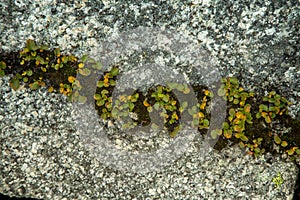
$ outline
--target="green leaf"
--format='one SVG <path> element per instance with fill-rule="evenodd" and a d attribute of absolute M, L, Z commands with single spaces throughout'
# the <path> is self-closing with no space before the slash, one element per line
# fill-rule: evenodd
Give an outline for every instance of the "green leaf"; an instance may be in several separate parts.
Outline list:
<path fill-rule="evenodd" d="M 55 56 L 56 55 L 60 54 L 60 49 L 58 48 L 57 47 L 54 51 Z"/>
<path fill-rule="evenodd" d="M 10 87 L 15 90 L 17 90 L 20 86 L 20 81 L 18 79 L 14 78 L 10 80 Z"/>
<path fill-rule="evenodd" d="M 147 106 L 147 111 L 150 112 L 154 111 L 153 110 L 153 109 L 150 105 L 148 108 Z"/>
<path fill-rule="evenodd" d="M 104 86 L 104 82 L 102 81 L 98 81 L 97 83 L 97 87 L 100 88 L 102 88 Z"/>
<path fill-rule="evenodd" d="M 239 102 L 239 100 L 238 99 L 234 99 L 233 103 L 236 104 L 240 103 Z"/>
<path fill-rule="evenodd" d="M 182 103 L 182 108 L 185 109 L 188 105 L 188 101 L 187 103 L 186 101 Z"/>
<path fill-rule="evenodd" d="M 180 84 L 178 84 L 176 89 L 181 92 L 185 91 L 184 90 L 184 85 Z"/>
<path fill-rule="evenodd" d="M 182 127 L 182 125 L 180 125 L 176 127 L 170 134 L 170 135 L 172 138 L 176 136 Z"/>
<path fill-rule="evenodd" d="M 234 108 L 230 108 L 229 113 L 230 116 L 234 117 L 235 115 L 235 109 Z"/>
<path fill-rule="evenodd" d="M 95 100 L 101 100 L 101 95 L 99 94 L 95 94 L 94 97 Z"/>
<path fill-rule="evenodd" d="M 259 106 L 260 110 L 264 111 L 268 111 L 269 110 L 267 105 L 261 104 Z"/>
<path fill-rule="evenodd" d="M 35 46 L 35 42 L 33 40 L 29 39 L 28 39 L 26 43 L 26 45 L 29 50 L 33 50 Z"/>
<path fill-rule="evenodd" d="M 275 143 L 280 144 L 281 142 L 281 140 L 278 135 L 275 135 L 274 138 Z"/>
<path fill-rule="evenodd" d="M 86 62 L 88 58 L 88 56 L 87 55 L 83 55 L 81 58 L 82 63 L 83 62 Z"/>
<path fill-rule="evenodd" d="M 160 105 L 157 101 L 154 105 L 154 109 L 157 110 L 159 110 L 160 106 Z"/>
<path fill-rule="evenodd" d="M 105 103 L 105 100 L 98 100 L 96 103 L 96 105 L 100 107 L 101 105 L 102 107 Z"/>
<path fill-rule="evenodd" d="M 112 68 L 110 72 L 111 75 L 113 76 L 117 76 L 119 73 L 119 69 L 117 68 Z"/>
<path fill-rule="evenodd" d="M 228 130 L 229 128 L 229 124 L 227 122 L 223 122 L 223 128 L 224 130 Z"/>
<path fill-rule="evenodd" d="M 234 94 L 234 98 L 239 98 L 241 96 L 238 94 Z"/>
<path fill-rule="evenodd" d="M 109 91 L 105 89 L 101 91 L 101 94 L 102 96 L 109 93 Z"/>
<path fill-rule="evenodd" d="M 249 141 L 248 140 L 248 139 L 245 135 L 241 135 L 240 139 L 245 142 Z"/>
<path fill-rule="evenodd" d="M 267 97 L 263 97 L 262 101 L 263 100 L 265 102 L 266 102 L 270 99 Z"/>
<path fill-rule="evenodd" d="M 117 117 L 118 111 L 115 107 L 114 110 L 113 108 L 111 112 L 112 116 L 113 117 Z"/>
<path fill-rule="evenodd" d="M 170 101 L 169 100 L 169 95 L 164 95 L 163 97 L 163 101 L 166 102 Z"/>
<path fill-rule="evenodd" d="M 176 88 L 177 88 L 177 83 L 167 83 L 167 86 L 172 90 Z"/>
<path fill-rule="evenodd" d="M 102 63 L 98 62 L 95 63 L 97 64 L 92 65 L 92 68 L 99 70 L 101 70 L 103 67 Z"/>
<path fill-rule="evenodd" d="M 116 84 L 115 80 L 111 79 L 110 78 L 109 83 L 111 86 L 115 86 Z"/>
<path fill-rule="evenodd" d="M 238 79 L 234 77 L 230 77 L 230 80 L 229 78 L 230 83 L 237 85 L 239 84 L 239 83 Z"/>
<path fill-rule="evenodd" d="M 288 154 L 289 156 L 290 154 L 290 156 L 294 154 L 294 149 L 290 149 L 286 151 Z"/>
<path fill-rule="evenodd" d="M 27 83 L 28 82 L 28 78 L 26 77 L 24 77 L 23 80 L 23 82 Z"/>
<path fill-rule="evenodd" d="M 256 115 L 256 117 L 258 120 L 261 116 L 261 113 L 259 111 Z"/>
<path fill-rule="evenodd" d="M 217 94 L 220 96 L 225 96 L 226 92 L 224 88 L 220 88 L 220 90 L 219 88 Z"/>
<path fill-rule="evenodd" d="M 265 122 L 267 123 L 271 123 L 271 119 L 269 115 L 268 114 L 265 118 Z"/>
<path fill-rule="evenodd" d="M 0 64 L 0 69 L 6 69 L 6 67 L 7 67 L 5 62 L 3 61 L 1 61 Z"/>
<path fill-rule="evenodd" d="M 4 70 L 0 69 L 0 77 L 4 76 L 5 74 Z"/>
<path fill-rule="evenodd" d="M 211 137 L 214 139 L 216 139 L 218 136 L 218 130 L 212 130 L 210 133 Z"/>
<path fill-rule="evenodd" d="M 254 152 L 258 154 L 259 154 L 261 150 L 260 149 L 259 147 L 255 147 Z"/>
<path fill-rule="evenodd" d="M 25 73 L 29 76 L 32 76 L 33 74 L 32 70 L 29 70 Z"/>
<path fill-rule="evenodd" d="M 60 66 L 59 64 L 55 64 L 54 67 L 55 70 L 57 70 L 61 67 Z"/>
<path fill-rule="evenodd" d="M 39 49 L 40 48 L 42 50 L 48 50 L 50 48 L 46 45 L 40 45 Z"/>
<path fill-rule="evenodd" d="M 208 119 L 204 119 L 203 121 L 203 125 L 206 127 L 208 127 L 210 123 Z"/>
<path fill-rule="evenodd" d="M 33 83 L 28 86 L 33 90 L 35 90 L 39 88 L 40 86 L 38 82 L 37 81 Z"/>
<path fill-rule="evenodd" d="M 31 55 L 34 57 L 37 55 L 37 52 L 35 51 L 30 53 L 32 54 Z"/>
<path fill-rule="evenodd" d="M 130 112 L 131 111 L 134 109 L 134 104 L 132 102 L 128 102 L 128 106 Z"/>
<path fill-rule="evenodd" d="M 288 145 L 287 141 L 282 141 L 281 144 L 282 147 L 286 147 Z"/>
<path fill-rule="evenodd" d="M 79 69 L 79 73 L 84 76 L 89 76 L 91 72 L 89 69 L 85 68 L 81 69 Z"/>

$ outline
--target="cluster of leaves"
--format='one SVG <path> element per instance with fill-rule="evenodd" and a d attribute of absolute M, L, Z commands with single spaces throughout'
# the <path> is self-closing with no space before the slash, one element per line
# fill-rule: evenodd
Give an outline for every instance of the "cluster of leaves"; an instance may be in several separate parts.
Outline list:
<path fill-rule="evenodd" d="M 218 91 L 218 95 L 223 96 L 225 100 L 232 104 L 230 104 L 227 121 L 223 123 L 223 130 L 215 130 L 211 132 L 212 137 L 215 138 L 219 135 L 219 136 L 223 134 L 225 138 L 229 139 L 233 136 L 238 139 L 240 139 L 245 142 L 249 140 L 245 133 L 245 128 L 246 124 L 252 124 L 251 106 L 248 102 L 246 105 L 246 102 L 249 97 L 253 97 L 254 94 L 245 92 L 243 88 L 239 86 L 238 80 L 235 78 L 230 78 L 224 79 L 223 77 L 221 87 Z"/>
<path fill-rule="evenodd" d="M 157 113 L 163 120 L 164 127 L 169 132 L 171 137 L 175 137 L 178 132 L 181 128 L 180 121 L 181 116 L 184 112 L 188 112 L 193 118 L 193 126 L 201 129 L 209 127 L 209 121 L 204 114 L 208 99 L 212 96 L 212 93 L 207 90 L 203 91 L 203 97 L 196 106 L 188 109 L 188 102 L 186 101 L 180 104 L 173 91 L 176 90 L 182 94 L 188 94 L 191 92 L 191 88 L 186 84 L 177 83 L 175 82 L 169 83 L 165 86 L 159 85 L 154 86 L 148 90 L 146 95 L 144 96 L 142 92 L 138 90 L 126 93 L 132 93 L 132 95 L 121 94 L 113 103 L 112 97 L 112 93 L 116 83 L 116 79 L 119 72 L 117 67 L 113 67 L 110 71 L 105 72 L 101 78 L 97 83 L 97 90 L 94 97 L 99 116 L 104 119 L 111 119 L 118 122 L 122 121 L 122 127 L 124 128 L 131 129 L 138 125 L 148 125 L 151 121 L 151 126 L 155 129 L 161 126 L 152 122 L 149 116 L 152 113 Z"/>
<path fill-rule="evenodd" d="M 279 115 L 288 114 L 287 106 L 291 104 L 291 103 L 286 100 L 287 99 L 283 97 L 278 94 L 277 95 L 275 91 L 271 91 L 268 95 L 268 96 L 263 97 L 262 102 L 263 100 L 263 104 L 260 104 L 259 107 L 259 111 L 256 115 L 256 119 L 257 117 L 258 119 L 262 117 L 264 118 L 266 123 L 271 123 L 272 119 L 274 119 L 279 113 Z"/>
<path fill-rule="evenodd" d="M 185 114 L 191 115 L 192 119 L 191 125 L 198 128 L 199 132 L 205 134 L 203 131 L 208 129 L 210 125 L 210 114 L 206 111 L 214 94 L 206 88 L 202 86 L 192 86 L 194 91 L 197 95 L 198 104 L 191 106 L 187 101 L 179 103 L 174 92 L 175 90 L 181 94 L 186 95 L 190 93 L 192 88 L 186 84 L 178 83 L 169 83 L 165 86 L 161 85 L 154 86 L 148 90 L 145 96 L 141 91 L 124 92 L 131 95 L 119 94 L 113 103 L 112 94 L 118 77 L 120 72 L 118 67 L 113 67 L 108 71 L 104 72 L 97 84 L 96 92 L 93 97 L 99 116 L 105 120 L 109 119 L 122 122 L 122 127 L 131 129 L 138 125 L 143 125 L 151 123 L 150 114 L 156 113 L 163 118 L 164 127 L 169 131 L 171 137 L 175 137 L 181 127 L 180 119 Z M 261 98 L 261 102 L 257 102 L 260 98 L 255 96 L 254 92 L 247 92 L 240 86 L 237 78 L 222 78 L 222 84 L 217 93 L 225 99 L 228 103 L 226 120 L 221 129 L 211 131 L 211 138 L 222 138 L 217 142 L 227 140 L 238 144 L 243 148 L 247 148 L 250 154 L 257 156 L 267 151 L 271 151 L 273 145 L 277 145 L 284 152 L 292 157 L 300 154 L 299 143 L 299 139 L 295 140 L 289 135 L 280 135 L 272 133 L 272 121 L 281 120 L 288 117 L 288 112 L 287 108 L 290 103 L 283 97 L 273 91 L 266 96 Z M 32 40 L 28 40 L 24 49 L 19 52 L 15 62 L 8 63 L 0 60 L 0 76 L 4 76 L 8 72 L 14 75 L 10 81 L 10 85 L 15 91 L 19 88 L 21 82 L 25 83 L 33 90 L 43 87 L 48 87 L 48 92 L 53 92 L 57 91 L 75 101 L 86 102 L 87 98 L 85 94 L 81 94 L 82 83 L 75 78 L 79 74 L 83 76 L 89 76 L 93 72 L 85 66 L 90 66 L 96 71 L 100 71 L 102 67 L 101 63 L 85 55 L 79 59 L 72 55 L 61 55 L 59 48 L 50 51 L 46 45 L 38 45 Z M 291 120 L 294 127 L 299 127 L 299 121 Z M 157 127 L 153 122 L 153 128 Z"/>
<path fill-rule="evenodd" d="M 247 147 L 249 154 L 256 156 L 260 155 L 266 151 L 267 147 L 269 151 L 273 145 L 277 145 L 282 148 L 284 152 L 291 156 L 294 155 L 300 155 L 300 151 L 297 146 L 294 146 L 281 138 L 276 134 L 272 133 L 271 123 L 276 117 L 284 115 L 287 116 L 288 112 L 287 108 L 291 103 L 274 91 L 270 92 L 269 95 L 262 98 L 262 103 L 256 106 L 254 93 L 250 92 L 246 92 L 243 88 L 239 86 L 239 82 L 236 78 L 230 77 L 226 79 L 222 79 L 222 86 L 218 91 L 218 95 L 223 97 L 228 103 L 228 109 L 227 118 L 223 125 L 222 129 L 217 129 L 212 131 L 211 134 L 213 138 L 220 136 L 228 140 L 231 140 L 235 143 L 239 143 L 241 148 Z M 262 131 L 262 133 L 251 134 L 252 130 L 257 131 Z M 262 122 L 266 129 L 258 127 Z M 251 108 L 253 107 L 258 107 L 258 110 Z M 255 118 L 251 117 L 255 115 Z M 263 118 L 263 121 L 259 120 Z"/>
<path fill-rule="evenodd" d="M 210 91 L 206 89 L 204 89 L 199 93 L 198 94 L 198 101 L 196 105 L 189 109 L 188 108 L 188 113 L 193 117 L 192 126 L 194 127 L 198 127 L 199 132 L 202 129 L 208 129 L 210 124 L 209 118 L 209 114 L 206 112 L 206 108 L 209 101 L 213 96 L 213 93 Z"/>

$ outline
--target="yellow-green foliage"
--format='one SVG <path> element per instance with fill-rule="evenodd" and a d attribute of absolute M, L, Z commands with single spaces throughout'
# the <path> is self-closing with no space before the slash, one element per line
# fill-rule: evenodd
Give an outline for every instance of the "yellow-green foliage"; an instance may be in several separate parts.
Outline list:
<path fill-rule="evenodd" d="M 157 85 L 149 89 L 147 96 L 142 97 L 137 90 L 131 95 L 119 95 L 113 103 L 112 92 L 117 83 L 115 83 L 121 70 L 117 67 L 112 67 L 110 71 L 106 71 L 97 83 L 97 89 L 94 95 L 95 105 L 99 115 L 104 120 L 110 119 L 123 121 L 123 128 L 133 128 L 138 125 L 138 121 L 147 121 L 146 115 L 143 110 L 149 113 L 157 111 L 164 121 L 165 128 L 169 131 L 171 137 L 175 137 L 183 126 L 179 122 L 182 114 L 187 113 L 193 118 L 191 125 L 199 130 L 205 130 L 209 128 L 210 124 L 210 116 L 206 111 L 214 94 L 207 89 L 201 89 L 198 93 L 198 104 L 190 108 L 187 102 L 179 103 L 173 91 L 176 90 L 184 95 L 190 93 L 191 89 L 187 84 L 175 83 L 169 83 L 165 86 Z M 227 140 L 238 141 L 240 147 L 248 149 L 249 153 L 258 156 L 265 152 L 263 145 L 268 142 L 268 138 L 290 156 L 300 155 L 300 148 L 294 144 L 291 144 L 280 136 L 271 132 L 263 133 L 265 137 L 259 137 L 248 134 L 249 127 L 253 126 L 254 119 L 258 123 L 266 123 L 268 127 L 276 117 L 289 114 L 287 108 L 291 103 L 274 91 L 272 91 L 266 96 L 262 98 L 262 102 L 258 106 L 253 105 L 254 93 L 245 91 L 244 88 L 240 87 L 238 79 L 233 77 L 228 77 L 221 80 L 222 84 L 217 93 L 227 101 L 228 107 L 226 119 L 223 124 L 222 129 L 218 129 L 211 131 L 211 138 L 223 137 Z M 10 81 L 10 86 L 15 90 L 19 89 L 21 81 L 25 83 L 33 90 L 43 87 L 48 87 L 48 92 L 53 92 L 57 91 L 66 96 L 73 101 L 85 102 L 87 98 L 80 94 L 82 87 L 80 81 L 75 78 L 78 74 L 84 76 L 88 76 L 93 72 L 85 66 L 90 66 L 95 70 L 102 70 L 102 64 L 84 54 L 80 59 L 72 55 L 62 55 L 59 48 L 50 51 L 46 45 L 38 45 L 32 40 L 28 40 L 25 47 L 19 54 L 19 66 L 14 66 L 13 78 Z M 0 77 L 6 74 L 7 65 L 5 61 L 0 61 Z M 139 119 L 129 120 L 131 115 L 137 113 Z M 153 127 L 157 127 L 153 123 Z"/>

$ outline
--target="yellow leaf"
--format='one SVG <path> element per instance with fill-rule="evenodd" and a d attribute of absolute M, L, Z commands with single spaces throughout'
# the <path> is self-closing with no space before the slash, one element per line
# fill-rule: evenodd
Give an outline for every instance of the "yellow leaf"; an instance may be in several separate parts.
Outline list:
<path fill-rule="evenodd" d="M 282 141 L 281 144 L 282 147 L 285 147 L 289 144 L 285 141 Z"/>
<path fill-rule="evenodd" d="M 68 79 L 69 82 L 72 83 L 74 82 L 76 78 L 72 76 L 69 76 Z"/>
<path fill-rule="evenodd" d="M 78 68 L 83 68 L 84 67 L 84 63 L 79 63 L 78 66 Z"/>
<path fill-rule="evenodd" d="M 199 119 L 200 118 L 204 118 L 205 116 L 202 112 L 198 112 Z"/>
<path fill-rule="evenodd" d="M 206 102 L 203 102 L 202 104 L 201 102 L 200 109 L 204 110 L 206 105 Z"/>
<path fill-rule="evenodd" d="M 177 100 L 176 102 L 175 100 L 171 102 L 171 105 L 175 106 L 177 102 Z"/>
<path fill-rule="evenodd" d="M 239 111 L 236 113 L 236 117 L 239 119 L 246 119 L 246 117 L 242 112 Z"/>
<path fill-rule="evenodd" d="M 143 105 L 147 107 L 151 105 L 146 101 L 146 98 L 143 102 Z"/>
<path fill-rule="evenodd" d="M 210 91 L 209 90 L 205 90 L 204 93 L 207 97 L 208 96 L 210 95 Z"/>
<path fill-rule="evenodd" d="M 54 91 L 54 89 L 51 85 L 48 89 L 48 93 L 49 91 L 50 93 Z"/>
<path fill-rule="evenodd" d="M 248 112 L 249 114 L 251 107 L 251 105 L 250 104 L 246 104 L 244 108 L 245 112 Z"/>
<path fill-rule="evenodd" d="M 224 133 L 224 137 L 228 139 L 230 139 L 232 136 L 232 134 L 228 133 Z"/>

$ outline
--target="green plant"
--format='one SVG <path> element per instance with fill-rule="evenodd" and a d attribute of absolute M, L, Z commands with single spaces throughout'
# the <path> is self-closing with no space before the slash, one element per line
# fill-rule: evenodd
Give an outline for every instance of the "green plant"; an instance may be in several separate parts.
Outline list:
<path fill-rule="evenodd" d="M 252 140 L 252 144 L 248 143 L 244 144 L 246 143 L 241 142 L 239 143 L 240 147 L 248 147 L 248 152 L 250 155 L 254 155 L 256 157 L 263 154 L 265 151 L 265 149 L 263 148 L 261 148 L 261 143 L 262 145 L 263 138 L 259 138 Z"/>
<path fill-rule="evenodd" d="M 281 186 L 284 182 L 284 178 L 283 180 L 282 176 L 280 172 L 278 172 L 276 177 L 273 178 L 272 181 L 275 185 L 276 188 L 281 187 Z"/>
<path fill-rule="evenodd" d="M 211 137 L 216 138 L 220 136 L 218 142 L 230 141 L 234 144 L 240 144 L 240 148 L 246 148 L 251 155 L 258 156 L 262 154 L 266 151 L 272 151 L 273 145 L 277 145 L 282 153 L 286 153 L 291 159 L 300 155 L 299 120 L 288 117 L 288 106 L 292 104 L 273 90 L 266 96 L 261 98 L 253 95 L 255 93 L 245 91 L 244 88 L 240 87 L 238 79 L 234 77 L 228 77 L 221 80 L 222 84 L 217 93 L 227 101 L 228 106 L 226 119 L 221 128 L 211 131 Z M 211 123 L 209 108 L 211 104 L 211 99 L 214 94 L 205 87 L 197 85 L 189 86 L 183 83 L 169 83 L 165 86 L 157 85 L 149 89 L 145 95 L 140 91 L 135 91 L 129 95 L 119 95 L 113 103 L 112 92 L 117 83 L 116 82 L 117 78 L 120 73 L 119 67 L 113 66 L 110 70 L 103 73 L 103 75 L 97 83 L 97 89 L 94 95 L 95 107 L 97 109 L 99 116 L 106 120 L 119 120 L 123 122 L 123 128 L 133 128 L 137 125 L 149 124 L 151 120 L 149 116 L 151 112 L 157 111 L 164 121 L 164 125 L 171 137 L 175 137 L 179 132 L 183 126 L 180 122 L 182 116 L 188 114 L 193 117 L 190 125 L 197 127 L 200 134 L 205 134 Z M 44 45 L 38 45 L 32 40 L 27 40 L 25 48 L 18 53 L 14 62 L 8 61 L 0 61 L 0 76 L 12 73 L 13 77 L 10 81 L 10 86 L 16 91 L 22 82 L 33 90 L 43 87 L 48 87 L 48 92 L 59 92 L 73 101 L 86 102 L 87 98 L 83 93 L 82 88 L 86 88 L 85 84 L 76 79 L 77 75 L 88 76 L 93 73 L 97 73 L 103 68 L 102 64 L 89 57 L 84 55 L 79 59 L 72 55 L 63 55 L 58 47 L 52 50 Z M 192 87 L 197 97 L 197 104 L 192 107 L 187 101 L 179 103 L 174 93 L 176 90 L 183 95 L 191 92 Z M 291 133 L 281 134 L 276 134 L 272 130 L 273 121 L 282 123 L 287 126 L 290 125 L 292 129 Z M 151 128 L 158 128 L 158 125 L 151 123 Z"/>
<path fill-rule="evenodd" d="M 5 71 L 4 71 L 6 68 L 7 67 L 5 62 L 3 61 L 1 61 L 0 64 L 0 77 L 4 76 L 5 75 Z"/>
<path fill-rule="evenodd" d="M 271 91 L 268 95 L 268 96 L 263 97 L 262 101 L 268 104 L 260 104 L 259 106 L 259 110 L 256 114 L 256 118 L 264 117 L 266 123 L 271 123 L 272 119 L 273 119 L 278 115 L 288 114 L 288 110 L 287 109 L 288 105 L 291 105 L 291 102 L 289 102 L 285 99 L 287 98 L 282 97 L 274 92 L 276 91 Z"/>

